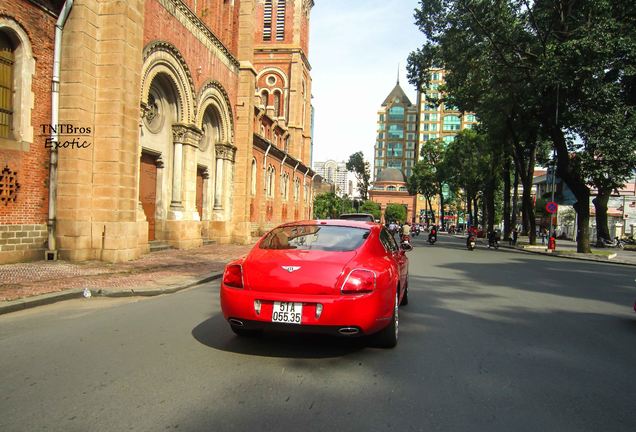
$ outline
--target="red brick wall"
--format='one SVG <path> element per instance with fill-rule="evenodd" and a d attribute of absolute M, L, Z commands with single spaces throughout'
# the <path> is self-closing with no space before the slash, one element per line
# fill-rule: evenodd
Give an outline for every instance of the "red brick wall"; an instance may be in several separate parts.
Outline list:
<path fill-rule="evenodd" d="M 31 122 L 33 129 L 34 140 L 28 152 L 0 149 L 0 170 L 7 166 L 18 173 L 19 190 L 16 201 L 5 205 L 0 205 L 0 224 L 35 224 L 47 222 L 48 214 L 48 172 L 49 150 L 44 147 L 44 137 L 40 136 L 41 132 L 41 125 L 50 123 L 51 115 L 51 87 L 54 39 L 54 29 L 56 18 L 25 0 L 0 1 L 0 15 L 7 17 L 18 23 L 28 35 L 35 62 L 35 73 L 32 79 L 32 90 L 34 94 L 34 101 L 31 113 Z"/>
<path fill-rule="evenodd" d="M 237 101 L 238 81 L 238 75 L 232 71 L 206 48 L 202 43 L 183 26 L 164 8 L 155 0 L 148 0 L 145 9 L 144 46 L 153 41 L 162 40 L 174 45 L 185 59 L 197 92 L 207 80 L 215 80 L 221 83 L 231 101 Z M 208 5 L 209 10 L 221 10 L 224 6 L 228 15 L 231 11 L 229 3 L 225 7 L 223 0 L 213 0 L 215 1 L 200 2 L 202 7 Z M 236 55 L 235 36 L 229 44 L 227 38 L 229 34 L 224 35 L 212 29 L 213 33 Z M 212 24 L 220 28 L 220 22 L 216 22 L 216 15 L 206 14 L 204 20 L 215 20 Z M 232 117 L 236 118 L 234 102 L 228 108 L 232 110 Z M 238 10 L 238 1 L 232 8 Z"/>

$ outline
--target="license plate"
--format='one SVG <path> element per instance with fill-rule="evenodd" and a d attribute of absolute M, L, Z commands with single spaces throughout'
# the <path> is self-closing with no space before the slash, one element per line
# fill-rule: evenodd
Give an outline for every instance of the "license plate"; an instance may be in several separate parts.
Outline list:
<path fill-rule="evenodd" d="M 302 303 L 284 302 L 274 302 L 274 305 L 272 315 L 272 322 L 276 322 L 292 324 L 301 324 L 302 310 Z"/>

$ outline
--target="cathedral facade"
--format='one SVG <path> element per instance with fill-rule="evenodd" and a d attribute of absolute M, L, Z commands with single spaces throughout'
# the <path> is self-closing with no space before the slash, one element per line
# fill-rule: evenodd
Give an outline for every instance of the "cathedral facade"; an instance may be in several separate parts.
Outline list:
<path fill-rule="evenodd" d="M 0 241 L 0 263 L 34 259 L 102 260 L 116 262 L 137 258 L 158 241 L 176 248 L 194 248 L 208 241 L 223 243 L 248 243 L 279 222 L 311 217 L 314 173 L 311 169 L 311 79 L 308 52 L 309 17 L 313 0 L 223 0 L 35 1 L 19 0 L 0 7 L 0 51 L 13 60 L 0 88 L 11 86 L 12 100 L 6 111 L 10 112 L 9 126 L 0 130 L 0 162 L 7 173 L 0 182 L 0 196 L 8 196 L 0 205 Z"/>

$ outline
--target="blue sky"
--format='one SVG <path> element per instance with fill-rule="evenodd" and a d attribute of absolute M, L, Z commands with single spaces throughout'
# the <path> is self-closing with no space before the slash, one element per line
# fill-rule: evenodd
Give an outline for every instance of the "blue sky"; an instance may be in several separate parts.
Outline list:
<path fill-rule="evenodd" d="M 425 36 L 415 27 L 413 15 L 419 0 L 316 0 L 311 13 L 310 28 L 309 60 L 311 65 L 313 104 L 315 112 L 313 161 L 336 160 L 345 162 L 352 153 L 363 150 L 366 160 L 372 164 L 376 130 L 377 110 L 396 83 L 399 63 L 400 69 L 400 84 L 414 104 L 416 92 L 406 79 L 406 59 L 409 53 L 423 44 Z"/>

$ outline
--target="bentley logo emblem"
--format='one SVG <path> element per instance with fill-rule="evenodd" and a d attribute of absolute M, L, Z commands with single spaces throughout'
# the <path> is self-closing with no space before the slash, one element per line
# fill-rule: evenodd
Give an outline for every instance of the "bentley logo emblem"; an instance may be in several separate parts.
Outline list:
<path fill-rule="evenodd" d="M 282 268 L 290 273 L 300 269 L 302 267 L 298 266 L 281 266 Z"/>

